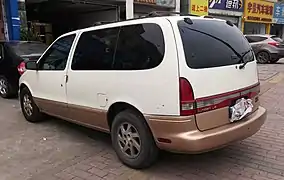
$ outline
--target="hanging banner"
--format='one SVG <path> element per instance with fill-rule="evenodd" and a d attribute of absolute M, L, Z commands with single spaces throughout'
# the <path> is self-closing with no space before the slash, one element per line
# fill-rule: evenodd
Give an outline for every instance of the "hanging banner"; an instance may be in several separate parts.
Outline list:
<path fill-rule="evenodd" d="M 203 16 L 208 15 L 208 0 L 191 0 L 190 3 L 190 8 L 189 12 L 192 14 L 200 16 Z"/>

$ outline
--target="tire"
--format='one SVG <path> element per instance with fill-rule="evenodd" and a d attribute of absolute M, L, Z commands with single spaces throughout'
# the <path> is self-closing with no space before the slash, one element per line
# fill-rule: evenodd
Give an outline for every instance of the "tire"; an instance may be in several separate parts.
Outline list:
<path fill-rule="evenodd" d="M 5 76 L 0 76 L 0 95 L 1 97 L 6 99 L 14 97 L 16 97 L 17 92 L 16 94 L 15 90 L 16 91 L 8 80 Z"/>
<path fill-rule="evenodd" d="M 138 114 L 131 110 L 125 110 L 116 115 L 113 122 L 111 129 L 111 133 L 112 143 L 114 149 L 119 159 L 126 165 L 132 168 L 137 169 L 141 169 L 149 167 L 155 162 L 158 156 L 158 149 L 156 145 L 151 132 L 146 123 L 145 119 Z M 122 128 L 126 130 L 129 126 L 130 131 L 125 131 L 125 135 L 122 135 Z M 122 148 L 126 146 L 127 142 L 130 143 L 124 152 Z M 137 144 L 140 145 L 140 153 L 138 148 Z M 131 132 L 131 134 L 127 134 L 127 132 Z M 132 149 L 133 153 L 129 150 Z M 124 143 L 121 141 L 124 140 Z M 135 133 L 136 130 L 136 135 Z"/>
<path fill-rule="evenodd" d="M 23 88 L 20 92 L 20 103 L 22 111 L 23 114 L 27 121 L 34 123 L 38 122 L 43 121 L 44 117 L 44 116 L 40 111 L 36 104 L 35 103 L 31 94 L 28 88 Z M 27 109 L 27 107 L 31 108 L 30 111 L 30 113 Z"/>
<path fill-rule="evenodd" d="M 264 51 L 262 51 L 258 53 L 256 59 L 257 57 L 257 62 L 261 64 L 265 64 L 269 62 L 270 62 L 271 58 L 269 53 Z"/>

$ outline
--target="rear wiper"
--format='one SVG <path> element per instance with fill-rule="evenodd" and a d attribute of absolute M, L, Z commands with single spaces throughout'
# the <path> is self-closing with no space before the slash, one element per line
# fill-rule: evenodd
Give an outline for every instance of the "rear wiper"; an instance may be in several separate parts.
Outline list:
<path fill-rule="evenodd" d="M 250 51 L 251 53 L 252 49 L 247 50 L 249 51 L 244 52 L 240 58 L 240 62 L 238 63 L 244 63 L 238 67 L 240 68 L 238 69 L 242 69 L 248 64 L 246 63 L 251 62 L 249 60 L 245 62 L 244 61 L 245 54 L 246 56 Z"/>

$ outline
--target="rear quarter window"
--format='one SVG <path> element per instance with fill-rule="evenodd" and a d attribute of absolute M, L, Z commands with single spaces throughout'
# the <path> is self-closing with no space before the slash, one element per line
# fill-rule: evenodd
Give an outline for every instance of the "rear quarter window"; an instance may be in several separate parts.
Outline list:
<path fill-rule="evenodd" d="M 259 42 L 269 39 L 267 37 L 255 36 L 246 36 L 246 37 L 250 44 L 251 43 Z"/>
<path fill-rule="evenodd" d="M 241 58 L 239 57 L 245 54 L 244 59 L 246 61 L 253 61 L 253 52 L 246 53 L 252 49 L 249 44 L 242 34 L 236 26 L 231 26 L 227 24 L 223 21 L 209 20 L 211 21 L 199 20 L 193 20 L 193 24 L 188 24 L 184 21 L 177 22 L 182 40 L 185 56 L 187 65 L 191 68 L 196 69 L 209 68 L 232 65 L 240 63 Z"/>
<path fill-rule="evenodd" d="M 275 41 L 281 43 L 283 43 L 283 41 L 280 37 L 274 36 L 272 37 L 271 38 Z"/>

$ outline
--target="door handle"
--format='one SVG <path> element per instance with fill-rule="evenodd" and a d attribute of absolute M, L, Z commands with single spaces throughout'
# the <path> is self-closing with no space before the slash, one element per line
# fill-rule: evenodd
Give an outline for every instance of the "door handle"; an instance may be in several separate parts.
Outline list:
<path fill-rule="evenodd" d="M 67 83 L 69 79 L 68 75 L 65 75 L 65 83 Z"/>

